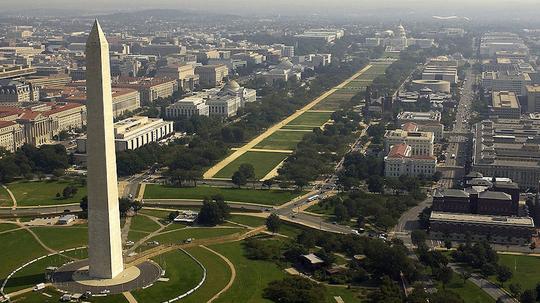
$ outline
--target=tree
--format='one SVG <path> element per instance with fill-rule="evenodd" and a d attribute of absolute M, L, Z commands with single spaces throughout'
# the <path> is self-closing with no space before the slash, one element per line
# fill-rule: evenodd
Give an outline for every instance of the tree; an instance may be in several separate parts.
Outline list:
<path fill-rule="evenodd" d="M 63 189 L 62 195 L 64 199 L 72 198 L 78 191 L 78 190 L 75 186 L 69 185 Z"/>
<path fill-rule="evenodd" d="M 245 175 L 241 172 L 240 171 L 236 171 L 233 175 L 232 178 L 232 182 L 239 187 L 240 187 L 247 184 L 247 179 Z"/>
<path fill-rule="evenodd" d="M 321 303 L 326 302 L 326 288 L 324 285 L 313 282 L 305 278 L 297 276 L 287 277 L 282 280 L 279 280 L 270 282 L 263 292 L 263 297 L 275 302 L 286 303 Z"/>
<path fill-rule="evenodd" d="M 522 292 L 522 288 L 521 284 L 517 283 L 512 283 L 509 285 L 509 289 L 512 294 L 515 298 L 520 298 Z"/>
<path fill-rule="evenodd" d="M 269 231 L 273 232 L 271 233 L 276 233 L 279 229 L 281 224 L 281 220 L 278 215 L 277 215 L 273 213 L 266 219 L 266 225 Z"/>
<path fill-rule="evenodd" d="M 385 303 L 399 303 L 403 302 L 402 293 L 398 285 L 387 276 L 384 276 L 378 290 L 372 292 L 369 296 L 369 302 L 378 303 L 380 302 Z"/>
<path fill-rule="evenodd" d="M 341 203 L 337 205 L 336 204 L 334 211 L 335 216 L 337 221 L 340 222 L 348 221 L 350 218 L 347 208 Z"/>
<path fill-rule="evenodd" d="M 451 240 L 447 239 L 445 240 L 444 241 L 444 245 L 446 249 L 450 250 L 452 248 L 452 244 Z"/>
<path fill-rule="evenodd" d="M 453 271 L 451 268 L 447 267 L 443 267 L 439 269 L 438 269 L 436 273 L 436 277 L 443 285 L 443 289 L 445 289 L 446 285 L 450 282 L 453 276 Z"/>
<path fill-rule="evenodd" d="M 368 178 L 367 182 L 368 186 L 368 190 L 372 192 L 376 192 L 381 193 L 384 191 L 384 181 L 382 177 L 376 175 L 372 175 Z"/>
<path fill-rule="evenodd" d="M 471 278 L 472 275 L 471 272 L 467 270 L 464 270 L 460 272 L 460 274 L 463 280 L 463 284 L 465 284 L 468 279 Z"/>
<path fill-rule="evenodd" d="M 168 214 L 168 219 L 169 221 L 173 221 L 180 213 L 179 211 L 173 211 Z"/>
<path fill-rule="evenodd" d="M 81 208 L 83 212 L 87 212 L 88 208 L 88 198 L 89 197 L 85 196 L 81 199 L 80 204 L 80 208 Z"/>
<path fill-rule="evenodd" d="M 242 173 L 247 180 L 253 180 L 255 177 L 255 171 L 253 165 L 248 163 L 244 163 L 240 165 L 238 171 Z"/>
<path fill-rule="evenodd" d="M 533 303 L 537 301 L 537 293 L 535 289 L 528 289 L 523 292 L 520 297 L 520 302 L 523 303 Z"/>
<path fill-rule="evenodd" d="M 129 210 L 132 206 L 132 202 L 130 199 L 126 198 L 120 198 L 119 201 L 119 210 L 120 214 L 122 217 L 126 215 Z"/>
<path fill-rule="evenodd" d="M 223 223 L 225 219 L 229 218 L 229 208 L 220 195 L 216 195 L 211 198 L 213 199 L 205 198 L 197 219 L 197 223 L 202 225 L 213 226 Z"/>
<path fill-rule="evenodd" d="M 266 188 L 271 189 L 272 185 L 274 184 L 274 180 L 272 179 L 267 179 L 263 181 L 262 184 L 263 187 L 268 187 Z"/>
<path fill-rule="evenodd" d="M 501 286 L 503 286 L 505 282 L 511 279 L 513 275 L 512 272 L 509 267 L 508 267 L 504 265 L 500 265 L 497 269 L 497 282 L 498 280 L 501 284 Z"/>
<path fill-rule="evenodd" d="M 411 234 L 411 240 L 414 245 L 419 246 L 423 244 L 425 244 L 425 242 L 427 239 L 427 233 L 423 230 L 415 229 Z"/>
<path fill-rule="evenodd" d="M 494 264 L 489 263 L 485 263 L 481 268 L 481 272 L 483 276 L 487 278 L 488 277 L 497 273 L 497 269 Z"/>

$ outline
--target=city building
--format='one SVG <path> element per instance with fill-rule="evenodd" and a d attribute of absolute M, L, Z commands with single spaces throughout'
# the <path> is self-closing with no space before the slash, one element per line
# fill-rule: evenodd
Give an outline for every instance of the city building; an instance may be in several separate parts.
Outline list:
<path fill-rule="evenodd" d="M 195 68 L 190 64 L 186 64 L 182 65 L 169 65 L 158 68 L 156 75 L 157 77 L 164 78 L 177 79 L 179 87 L 183 91 L 194 91 L 195 87 L 199 85 L 199 75 L 195 74 Z"/>
<path fill-rule="evenodd" d="M 256 90 L 242 87 L 236 81 L 232 80 L 219 89 L 215 88 L 199 92 L 194 95 L 180 100 L 166 108 L 167 118 L 189 117 L 193 115 L 206 115 L 228 117 L 236 116 L 238 109 L 243 107 L 248 103 L 256 101 Z"/>
<path fill-rule="evenodd" d="M 436 159 L 434 156 L 422 155 L 412 155 L 412 147 L 403 143 L 391 146 L 387 156 L 384 158 L 385 168 L 385 177 L 398 177 L 402 175 L 415 176 L 423 175 L 424 176 L 432 176 L 436 171 Z"/>
<path fill-rule="evenodd" d="M 184 117 L 188 118 L 194 115 L 209 116 L 209 107 L 206 103 L 206 101 L 203 97 L 191 96 L 182 99 L 166 107 L 166 117 L 170 119 L 176 119 L 180 117 Z"/>
<path fill-rule="evenodd" d="M 0 64 L 0 79 L 6 79 L 17 78 L 25 76 L 32 75 L 36 73 L 36 69 L 37 68 L 26 65 L 8 64 Z"/>
<path fill-rule="evenodd" d="M 435 141 L 441 140 L 443 138 L 444 126 L 440 123 L 441 119 L 441 112 L 437 111 L 421 112 L 415 112 L 405 111 L 398 114 L 397 119 L 400 125 L 410 122 L 415 123 L 418 127 L 418 131 L 428 132 L 432 132 L 434 136 Z"/>
<path fill-rule="evenodd" d="M 26 102 L 39 101 L 39 89 L 33 89 L 29 84 L 14 80 L 4 79 L 0 81 L 0 103 L 19 103 Z"/>
<path fill-rule="evenodd" d="M 472 170 L 488 176 L 494 176 L 510 178 L 521 186 L 521 188 L 536 188 L 540 179 L 540 121 L 524 117 L 521 119 L 497 119 L 485 120 L 476 124 L 474 128 Z"/>
<path fill-rule="evenodd" d="M 24 144 L 23 130 L 21 125 L 13 121 L 4 121 L 0 120 L 0 147 L 5 149 L 10 152 L 14 152 L 18 148 Z"/>
<path fill-rule="evenodd" d="M 528 48 L 523 41 L 517 34 L 504 32 L 494 32 L 490 33 L 486 33 L 481 39 L 480 44 L 480 55 L 486 57 L 492 57 L 501 52 L 523 52 L 528 54 Z"/>
<path fill-rule="evenodd" d="M 137 90 L 140 94 L 140 103 L 144 105 L 150 105 L 160 98 L 170 98 L 178 89 L 178 83 L 176 79 L 164 78 L 128 78 L 120 77 L 113 83 L 113 87 L 118 88 L 129 88 Z"/>
<path fill-rule="evenodd" d="M 413 90 L 418 91 L 425 89 L 429 89 L 432 92 L 439 93 L 437 92 L 450 93 L 450 91 L 451 85 L 449 81 L 439 80 L 413 80 L 411 85 Z"/>
<path fill-rule="evenodd" d="M 526 85 L 527 95 L 527 112 L 530 113 L 536 113 L 540 112 L 540 85 L 528 85 L 527 87 Z"/>
<path fill-rule="evenodd" d="M 114 132 L 115 150 L 117 151 L 133 150 L 153 142 L 157 142 L 174 133 L 173 122 L 155 118 L 150 118 L 143 116 L 134 116 L 114 123 Z M 83 154 L 87 152 L 87 137 L 82 137 L 77 139 L 77 152 Z"/>
<path fill-rule="evenodd" d="M 470 241 L 481 241 L 486 240 L 493 243 L 506 244 L 526 245 L 530 243 L 533 234 L 535 234 L 535 226 L 532 218 L 528 217 L 507 217 L 459 213 L 453 213 L 433 211 L 430 217 L 430 237 L 434 239 L 460 241 L 465 241 L 470 234 Z"/>
<path fill-rule="evenodd" d="M 482 73 L 482 86 L 485 90 L 493 92 L 494 91 L 509 91 L 514 93 L 517 95 L 525 96 L 527 92 L 525 87 L 531 83 L 531 79 L 529 74 L 509 71 L 503 72 L 497 72 L 489 71 Z"/>
<path fill-rule="evenodd" d="M 202 66 L 198 66 L 195 68 L 195 72 L 199 77 L 199 82 L 202 87 L 206 88 L 210 88 L 218 86 L 223 84 L 224 79 L 228 76 L 228 69 L 226 65 L 204 65 Z"/>
<path fill-rule="evenodd" d="M 384 138 L 386 152 L 388 152 L 392 146 L 400 144 L 405 144 L 411 147 L 411 156 L 433 156 L 434 140 L 433 133 L 429 132 L 409 131 L 401 129 L 397 129 L 395 130 L 390 130 L 386 131 Z"/>
<path fill-rule="evenodd" d="M 336 29 L 310 29 L 303 32 L 305 33 L 295 35 L 295 38 L 302 40 L 308 40 L 319 41 L 329 43 L 339 39 L 344 36 L 344 31 Z"/>
<path fill-rule="evenodd" d="M 507 91 L 493 91 L 492 94 L 492 100 L 491 105 L 489 108 L 489 112 L 490 116 L 496 116 L 503 119 L 519 119 L 521 115 L 521 108 L 518 100 L 515 93 Z"/>

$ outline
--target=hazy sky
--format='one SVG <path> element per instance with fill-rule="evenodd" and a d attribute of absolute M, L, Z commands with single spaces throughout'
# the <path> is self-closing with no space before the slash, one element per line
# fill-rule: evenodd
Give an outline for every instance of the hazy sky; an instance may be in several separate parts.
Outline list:
<path fill-rule="evenodd" d="M 119 9 L 182 8 L 230 13 L 263 12 L 288 14 L 326 12 L 338 12 L 345 11 L 353 13 L 379 8 L 384 9 L 396 9 L 427 10 L 437 12 L 441 15 L 467 11 L 467 9 L 474 9 L 475 11 L 490 10 L 522 9 L 531 12 L 531 8 L 540 8 L 540 0 L 0 0 L 1 9 L 22 11 L 26 9 L 52 8 L 69 9 L 85 9 L 96 10 L 111 9 L 115 10 Z"/>

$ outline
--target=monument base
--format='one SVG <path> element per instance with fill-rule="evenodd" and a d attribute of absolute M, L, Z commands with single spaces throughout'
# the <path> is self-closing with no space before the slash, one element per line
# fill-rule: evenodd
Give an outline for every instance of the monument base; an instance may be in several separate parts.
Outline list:
<path fill-rule="evenodd" d="M 162 270 L 159 265 L 151 261 L 146 261 L 142 263 L 125 268 L 123 272 L 111 279 L 90 278 L 88 271 L 88 260 L 83 260 L 65 264 L 57 269 L 52 275 L 52 284 L 59 290 L 72 293 L 83 293 L 90 292 L 93 294 L 115 294 L 142 288 L 149 286 L 153 283 L 161 276 Z"/>

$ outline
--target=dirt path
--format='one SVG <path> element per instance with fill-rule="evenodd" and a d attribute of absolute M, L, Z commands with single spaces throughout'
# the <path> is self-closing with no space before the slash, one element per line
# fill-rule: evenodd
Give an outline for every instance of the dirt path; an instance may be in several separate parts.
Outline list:
<path fill-rule="evenodd" d="M 138 302 L 133 295 L 129 292 L 124 292 L 121 294 L 123 294 L 126 299 L 127 299 L 129 303 L 138 303 Z"/>
<path fill-rule="evenodd" d="M 217 299 L 220 295 L 227 291 L 233 284 L 236 278 L 236 270 L 233 263 L 227 258 L 223 255 L 218 252 L 207 247 L 203 245 L 199 246 L 213 253 L 218 256 L 224 261 L 226 262 L 229 267 L 231 271 L 231 276 L 229 281 L 226 286 L 222 289 L 210 299 L 206 303 L 210 303 Z"/>
<path fill-rule="evenodd" d="M 131 225 L 132 217 L 127 217 L 121 231 L 121 240 L 123 244 L 127 242 L 130 229 Z"/>
<path fill-rule="evenodd" d="M 11 192 L 7 186 L 3 185 L 2 186 L 7 192 L 11 199 L 13 203 L 12 209 L 15 210 L 17 207 L 17 201 L 15 197 L 12 192 Z"/>
<path fill-rule="evenodd" d="M 327 91 L 294 113 L 283 120 L 267 129 L 267 130 L 240 148 L 205 172 L 203 176 L 204 179 L 211 179 L 222 169 L 251 149 L 268 137 L 287 124 L 303 114 L 332 94 L 346 85 L 372 67 L 372 65 L 370 64 L 337 86 Z"/>

